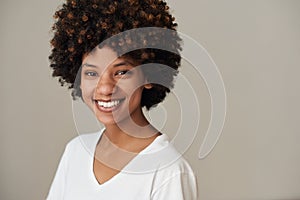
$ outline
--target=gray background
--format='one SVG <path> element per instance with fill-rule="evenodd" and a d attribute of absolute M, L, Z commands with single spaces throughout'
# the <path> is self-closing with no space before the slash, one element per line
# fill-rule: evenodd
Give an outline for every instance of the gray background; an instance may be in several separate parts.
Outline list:
<path fill-rule="evenodd" d="M 171 9 L 180 26 L 179 30 L 195 39 L 205 47 L 218 66 L 225 83 L 228 101 L 226 122 L 220 140 L 210 155 L 203 160 L 197 160 L 198 151 L 209 121 L 209 98 L 205 86 L 198 84 L 199 95 L 203 94 L 200 104 L 202 119 L 199 133 L 194 142 L 185 155 L 192 165 L 198 177 L 200 198 L 205 200 L 226 199 L 300 199 L 300 136 L 299 121 L 300 83 L 299 79 L 300 69 L 300 0 L 229 0 L 225 1 L 199 0 L 189 0 L 181 1 L 169 0 Z M 67 88 L 61 88 L 55 79 L 51 78 L 51 72 L 48 66 L 50 31 L 54 11 L 62 1 L 55 0 L 37 0 L 17 1 L 1 0 L 0 13 L 0 51 L 1 63 L 0 72 L 1 110 L 0 123 L 0 199 L 6 200 L 29 199 L 44 199 L 48 191 L 64 147 L 69 140 L 77 135 L 72 113 L 72 102 Z M 166 101 L 165 105 L 173 103 Z M 170 115 L 167 120 L 172 120 Z"/>

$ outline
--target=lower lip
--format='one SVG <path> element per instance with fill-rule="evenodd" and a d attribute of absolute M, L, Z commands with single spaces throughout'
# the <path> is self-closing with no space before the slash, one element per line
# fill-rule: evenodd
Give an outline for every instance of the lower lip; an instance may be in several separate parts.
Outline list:
<path fill-rule="evenodd" d="M 98 109 L 99 110 L 102 112 L 109 113 L 114 111 L 119 108 L 122 103 L 123 103 L 124 99 L 122 99 L 118 105 L 112 107 L 106 108 L 102 106 L 99 106 L 97 102 L 95 101 L 94 101 L 96 106 Z"/>

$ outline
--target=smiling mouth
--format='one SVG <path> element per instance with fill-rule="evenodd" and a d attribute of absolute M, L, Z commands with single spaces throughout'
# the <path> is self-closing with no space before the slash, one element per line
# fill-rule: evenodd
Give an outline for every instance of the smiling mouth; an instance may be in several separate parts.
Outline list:
<path fill-rule="evenodd" d="M 108 101 L 95 100 L 96 104 L 101 108 L 108 109 L 113 109 L 115 108 L 123 102 L 125 98 L 116 100 Z"/>

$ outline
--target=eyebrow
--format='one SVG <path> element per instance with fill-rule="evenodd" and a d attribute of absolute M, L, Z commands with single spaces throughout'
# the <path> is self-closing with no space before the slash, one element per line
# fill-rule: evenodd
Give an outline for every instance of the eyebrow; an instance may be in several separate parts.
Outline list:
<path fill-rule="evenodd" d="M 82 63 L 82 67 L 87 66 L 85 67 L 89 67 L 98 68 L 96 67 L 98 66 L 87 63 L 84 63 L 83 65 Z"/>
<path fill-rule="evenodd" d="M 118 67 L 123 65 L 127 65 L 134 66 L 134 64 L 128 61 L 120 61 L 120 62 L 113 65 L 113 67 Z M 98 66 L 92 64 L 86 63 L 82 64 L 82 67 L 85 67 L 83 66 L 88 67 L 97 68 Z"/>
<path fill-rule="evenodd" d="M 116 67 L 124 65 L 127 65 L 134 66 L 133 63 L 132 63 L 128 61 L 122 61 L 120 62 L 115 64 L 112 66 Z"/>

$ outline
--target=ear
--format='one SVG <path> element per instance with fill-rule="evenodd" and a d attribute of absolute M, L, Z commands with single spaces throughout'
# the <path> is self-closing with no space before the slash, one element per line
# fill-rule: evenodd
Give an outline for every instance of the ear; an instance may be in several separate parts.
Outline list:
<path fill-rule="evenodd" d="M 144 88 L 147 89 L 151 89 L 153 87 L 152 84 L 148 83 L 144 85 Z"/>

